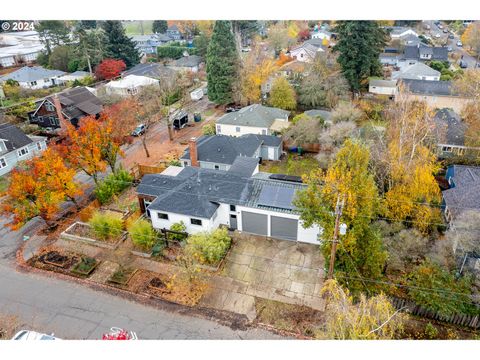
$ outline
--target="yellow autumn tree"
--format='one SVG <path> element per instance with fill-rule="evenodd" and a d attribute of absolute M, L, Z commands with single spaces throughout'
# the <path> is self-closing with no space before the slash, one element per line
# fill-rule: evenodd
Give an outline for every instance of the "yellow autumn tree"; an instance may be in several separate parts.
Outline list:
<path fill-rule="evenodd" d="M 387 109 L 386 114 L 388 122 L 387 133 L 387 153 L 385 159 L 385 164 L 389 173 L 388 188 L 386 192 L 383 211 L 385 216 L 392 219 L 402 221 L 411 219 L 415 227 L 422 232 L 426 232 L 431 228 L 430 224 L 440 222 L 440 211 L 437 206 L 440 201 L 440 191 L 434 176 L 440 168 L 433 153 L 429 149 L 427 145 L 433 126 L 433 113 L 424 102 L 409 100 L 401 90 L 397 101 Z"/>
<path fill-rule="evenodd" d="M 472 50 L 476 52 L 477 56 L 480 56 L 480 22 L 476 21 L 477 22 L 472 22 L 465 30 L 461 37 L 462 43 L 467 46 Z"/>

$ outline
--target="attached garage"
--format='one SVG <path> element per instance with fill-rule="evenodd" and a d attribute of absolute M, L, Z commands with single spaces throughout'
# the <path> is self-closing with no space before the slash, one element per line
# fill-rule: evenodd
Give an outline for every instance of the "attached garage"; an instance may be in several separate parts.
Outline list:
<path fill-rule="evenodd" d="M 276 238 L 295 241 L 297 240 L 298 228 L 298 220 L 294 219 L 275 216 L 271 216 L 271 237 Z"/>
<path fill-rule="evenodd" d="M 242 231 L 255 234 L 268 236 L 268 215 L 255 213 L 244 211 L 242 211 Z"/>

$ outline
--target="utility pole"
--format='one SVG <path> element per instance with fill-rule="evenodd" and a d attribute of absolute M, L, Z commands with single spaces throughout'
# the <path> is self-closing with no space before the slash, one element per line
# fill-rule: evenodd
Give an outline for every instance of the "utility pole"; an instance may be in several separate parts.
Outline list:
<path fill-rule="evenodd" d="M 335 259 L 336 255 L 336 251 L 338 240 L 340 224 L 340 217 L 341 217 L 344 204 L 344 195 L 341 200 L 339 194 L 337 197 L 337 201 L 335 209 L 335 214 L 336 216 L 335 221 L 335 225 L 333 239 L 331 251 L 329 268 L 328 273 L 327 279 L 332 279 L 333 277 Z"/>

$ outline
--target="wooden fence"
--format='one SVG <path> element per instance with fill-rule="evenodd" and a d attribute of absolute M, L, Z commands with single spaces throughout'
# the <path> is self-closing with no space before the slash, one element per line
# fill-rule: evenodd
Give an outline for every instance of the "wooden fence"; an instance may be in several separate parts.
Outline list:
<path fill-rule="evenodd" d="M 456 314 L 448 315 L 443 315 L 431 310 L 425 308 L 421 306 L 410 300 L 405 299 L 396 297 L 391 297 L 392 304 L 395 308 L 400 309 L 405 307 L 405 311 L 407 311 L 411 314 L 414 315 L 444 322 L 452 324 L 471 328 L 476 329 L 480 329 L 480 320 L 479 315 Z"/>
<path fill-rule="evenodd" d="M 155 166 L 148 165 L 136 164 L 131 168 L 131 173 L 135 178 L 136 179 L 141 179 L 144 175 L 149 174 L 156 174 L 160 173 L 165 170 L 167 166 L 167 162 L 161 162 L 159 165 Z"/>

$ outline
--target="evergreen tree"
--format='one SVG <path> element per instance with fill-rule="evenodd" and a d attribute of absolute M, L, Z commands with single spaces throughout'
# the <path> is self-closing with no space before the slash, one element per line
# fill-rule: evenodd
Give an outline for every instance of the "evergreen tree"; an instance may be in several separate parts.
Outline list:
<path fill-rule="evenodd" d="M 154 20 L 152 25 L 152 29 L 153 33 L 157 34 L 160 33 L 165 33 L 168 28 L 168 25 L 166 20 Z"/>
<path fill-rule="evenodd" d="M 38 26 L 36 28 L 39 34 L 41 42 L 45 45 L 47 54 L 50 56 L 53 46 L 64 45 L 70 43 L 69 34 L 70 29 L 66 25 L 65 21 L 53 20 L 44 20 L 39 22 Z"/>
<path fill-rule="evenodd" d="M 87 30 L 91 29 L 95 29 L 97 26 L 97 21 L 95 20 L 80 20 L 77 25 L 78 28 L 81 29 Z"/>
<path fill-rule="evenodd" d="M 227 104 L 233 101 L 233 83 L 237 74 L 238 56 L 236 49 L 235 42 L 230 21 L 220 20 L 222 21 L 216 21 L 213 32 L 212 37 L 208 46 L 207 55 L 207 75 L 209 95 L 209 99 L 217 104 Z"/>
<path fill-rule="evenodd" d="M 381 74 L 381 65 L 379 61 L 379 56 L 386 42 L 386 32 L 374 21 L 340 21 L 336 27 L 335 30 L 338 35 L 338 41 L 333 50 L 339 52 L 338 61 L 342 68 L 343 73 L 349 84 L 352 91 L 358 92 L 368 77 Z"/>
<path fill-rule="evenodd" d="M 110 58 L 123 60 L 128 68 L 138 63 L 140 58 L 139 53 L 131 39 L 126 36 L 124 29 L 120 21 L 107 20 L 102 25 L 102 29 L 104 30 L 103 43 L 103 52 L 104 58 Z"/>

